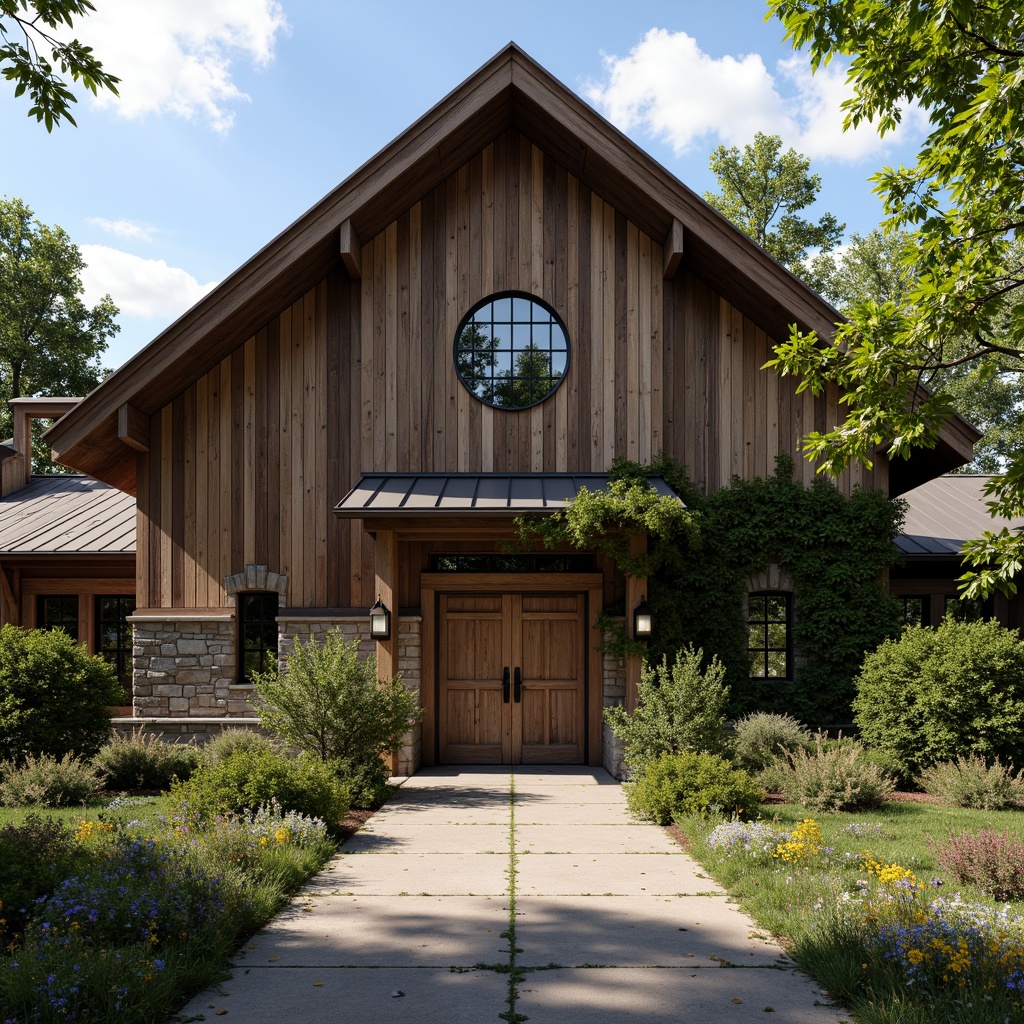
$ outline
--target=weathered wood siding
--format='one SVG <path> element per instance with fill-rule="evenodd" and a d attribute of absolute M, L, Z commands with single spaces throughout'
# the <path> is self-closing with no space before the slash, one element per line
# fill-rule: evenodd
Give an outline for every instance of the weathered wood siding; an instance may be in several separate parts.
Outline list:
<path fill-rule="evenodd" d="M 289 576 L 289 605 L 355 608 L 373 603 L 373 549 L 359 522 L 338 520 L 330 511 L 363 471 L 486 472 L 605 471 L 617 455 L 645 461 L 664 448 L 686 463 L 696 482 L 713 489 L 737 474 L 747 477 L 769 473 L 780 450 L 797 455 L 797 440 L 806 430 L 836 422 L 836 399 L 796 396 L 793 382 L 759 370 L 770 354 L 768 337 L 686 270 L 662 280 L 662 247 L 517 132 L 510 129 L 361 248 L 362 279 L 353 281 L 339 267 L 151 419 L 151 453 L 138 457 L 139 605 L 153 607 L 223 607 L 223 579 L 255 561 Z M 457 323 L 472 304 L 494 291 L 529 291 L 549 301 L 567 323 L 572 346 L 568 378 L 549 400 L 525 412 L 494 410 L 474 399 L 457 379 L 451 352 Z M 864 483 L 884 487 L 885 480 L 867 475 Z M 416 549 L 411 564 L 421 564 L 426 552 Z"/>

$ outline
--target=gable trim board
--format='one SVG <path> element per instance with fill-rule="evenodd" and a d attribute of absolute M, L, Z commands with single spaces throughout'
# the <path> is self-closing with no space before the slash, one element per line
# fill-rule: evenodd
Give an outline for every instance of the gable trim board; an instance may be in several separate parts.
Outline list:
<path fill-rule="evenodd" d="M 413 202 L 420 199 L 509 127 L 516 127 L 588 187 L 593 188 L 641 230 L 656 240 L 666 240 L 665 269 L 685 266 L 776 337 L 785 337 L 790 322 L 828 337 L 838 314 L 513 43 L 503 50 L 255 256 L 107 380 L 49 431 L 48 439 L 62 462 L 132 493 L 135 489 L 135 461 L 119 437 L 118 412 L 126 402 L 144 416 L 152 416 L 191 380 L 210 369 L 306 290 L 308 281 L 345 267 L 359 267 L 359 244 L 381 232 Z M 940 440 L 944 460 L 970 458 L 957 431 L 945 427 Z"/>

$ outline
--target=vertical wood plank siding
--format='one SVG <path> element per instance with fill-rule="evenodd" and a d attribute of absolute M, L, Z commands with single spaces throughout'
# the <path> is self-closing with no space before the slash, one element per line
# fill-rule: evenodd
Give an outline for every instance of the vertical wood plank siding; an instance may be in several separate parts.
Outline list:
<path fill-rule="evenodd" d="M 289 576 L 289 605 L 355 608 L 373 603 L 373 546 L 359 522 L 339 520 L 329 512 L 364 471 L 485 472 L 604 471 L 618 455 L 647 461 L 664 448 L 685 463 L 696 483 L 712 490 L 739 476 L 771 474 L 778 453 L 792 454 L 802 480 L 814 478 L 796 449 L 802 432 L 836 422 L 837 396 L 796 395 L 793 381 L 761 370 L 773 341 L 686 269 L 664 282 L 661 241 L 651 238 L 520 134 L 510 129 L 373 239 L 361 239 L 363 278 L 352 282 L 341 268 L 320 282 L 151 419 L 151 453 L 138 456 L 140 602 L 152 607 L 219 607 L 227 603 L 222 580 L 254 561 Z M 568 378 L 551 399 L 527 412 L 488 409 L 471 397 L 457 380 L 452 358 L 454 330 L 470 305 L 496 290 L 532 291 L 550 303 L 567 323 L 572 346 Z M 842 485 L 885 486 L 885 467 L 845 474 Z M 416 601 L 403 580 L 402 600 Z M 427 554 L 417 546 L 415 572 Z"/>

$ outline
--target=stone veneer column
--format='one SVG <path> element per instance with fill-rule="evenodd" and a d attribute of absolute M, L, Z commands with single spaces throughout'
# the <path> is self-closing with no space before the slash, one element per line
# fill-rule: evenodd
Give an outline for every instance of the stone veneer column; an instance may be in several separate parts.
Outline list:
<path fill-rule="evenodd" d="M 279 614 L 279 669 L 286 670 L 288 657 L 297 638 L 307 641 L 311 638 L 321 639 L 331 629 L 339 629 L 346 641 L 358 640 L 363 658 L 373 655 L 376 646 L 369 638 L 369 624 L 366 616 L 311 614 L 305 609 Z M 418 703 L 422 677 L 421 658 L 422 621 L 420 616 L 401 616 L 398 620 L 398 669 L 406 689 L 416 694 Z M 396 774 L 402 776 L 413 775 L 422 764 L 422 724 L 418 722 L 404 736 L 396 761 Z"/>
<path fill-rule="evenodd" d="M 137 718 L 207 718 L 225 716 L 254 717 L 255 713 L 235 683 L 235 628 L 233 611 L 215 613 L 184 610 L 155 614 L 130 616 L 128 620 L 133 626 L 133 715 Z"/>
<path fill-rule="evenodd" d="M 626 688 L 626 668 L 624 660 L 621 656 L 605 652 L 602 659 L 603 673 L 603 707 L 623 706 L 625 702 Z M 614 735 L 606 721 L 602 720 L 602 766 L 614 777 L 620 780 L 623 776 L 623 746 L 621 741 Z"/>

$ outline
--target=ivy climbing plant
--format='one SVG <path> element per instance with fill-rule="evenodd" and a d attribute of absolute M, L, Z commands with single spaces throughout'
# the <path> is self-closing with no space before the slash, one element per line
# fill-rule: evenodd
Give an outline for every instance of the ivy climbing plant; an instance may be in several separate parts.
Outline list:
<path fill-rule="evenodd" d="M 899 631 L 899 606 L 884 587 L 884 571 L 901 560 L 895 542 L 906 508 L 880 491 L 860 490 L 845 498 L 832 483 L 819 479 L 809 488 L 792 479 L 793 460 L 780 456 L 773 476 L 748 480 L 734 478 L 730 485 L 706 496 L 693 484 L 680 464 L 663 454 L 647 466 L 618 459 L 612 467 L 607 492 L 584 492 L 563 511 L 545 519 L 520 522 L 520 539 L 553 547 L 566 544 L 608 554 L 626 576 L 648 576 L 648 597 L 657 627 L 650 646 L 628 642 L 621 627 L 605 645 L 624 654 L 640 654 L 657 662 L 690 645 L 702 649 L 706 665 L 716 656 L 725 667 L 731 694 L 730 715 L 761 709 L 788 713 L 815 727 L 850 723 L 855 678 L 865 654 Z M 764 572 L 772 562 L 779 565 L 793 585 L 795 607 L 793 642 L 799 656 L 799 668 L 794 681 L 750 679 L 747 645 L 746 598 L 748 580 Z M 629 537 L 646 531 L 649 551 L 643 557 L 629 557 Z M 662 477 L 683 501 L 658 495 L 646 482 L 653 476 Z"/>

